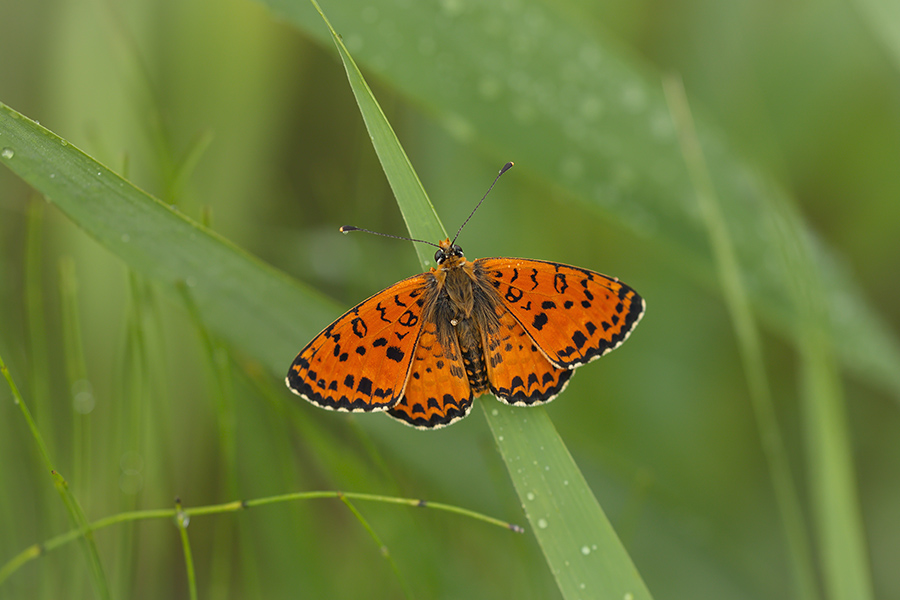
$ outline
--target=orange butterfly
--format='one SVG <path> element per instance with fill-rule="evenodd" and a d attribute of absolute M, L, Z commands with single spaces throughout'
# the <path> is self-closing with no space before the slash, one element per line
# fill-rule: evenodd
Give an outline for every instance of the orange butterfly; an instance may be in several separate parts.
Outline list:
<path fill-rule="evenodd" d="M 354 412 L 385 411 L 392 417 L 420 429 L 440 428 L 464 418 L 472 407 L 474 397 L 489 392 L 510 405 L 529 406 L 550 402 L 566 387 L 574 369 L 622 345 L 644 314 L 645 302 L 634 290 L 613 278 L 585 269 L 547 261 L 510 258 L 485 258 L 468 261 L 454 239 L 439 242 L 434 258 L 438 267 L 399 282 L 357 305 L 322 331 L 296 356 L 285 381 L 293 392 L 326 409 Z M 359 228 L 342 227 L 343 233 Z M 513 165 L 507 162 L 500 175 Z"/>

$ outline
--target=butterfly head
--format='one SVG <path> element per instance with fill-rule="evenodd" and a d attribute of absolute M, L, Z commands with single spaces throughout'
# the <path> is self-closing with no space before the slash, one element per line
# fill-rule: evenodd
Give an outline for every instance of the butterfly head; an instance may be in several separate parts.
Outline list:
<path fill-rule="evenodd" d="M 446 266 L 451 266 L 455 263 L 464 262 L 464 254 L 462 248 L 458 245 L 452 242 L 448 239 L 439 242 L 438 249 L 435 253 L 434 258 L 437 265 L 443 265 L 446 261 L 450 260 L 450 265 Z"/>

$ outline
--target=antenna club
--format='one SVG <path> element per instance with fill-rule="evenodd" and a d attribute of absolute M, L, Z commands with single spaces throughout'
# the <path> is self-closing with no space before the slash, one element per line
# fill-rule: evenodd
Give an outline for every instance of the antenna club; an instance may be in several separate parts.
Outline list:
<path fill-rule="evenodd" d="M 509 161 L 502 167 L 499 173 L 501 175 L 507 171 L 514 166 L 514 162 L 510 161 Z"/>
<path fill-rule="evenodd" d="M 357 231 L 361 230 L 359 228 L 354 226 L 344 225 L 339 228 L 340 232 L 345 234 L 352 231 Z"/>

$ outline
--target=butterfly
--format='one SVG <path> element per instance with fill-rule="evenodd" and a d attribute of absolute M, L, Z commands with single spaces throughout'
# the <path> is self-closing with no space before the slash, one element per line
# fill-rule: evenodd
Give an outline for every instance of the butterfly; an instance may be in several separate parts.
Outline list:
<path fill-rule="evenodd" d="M 468 415 L 475 397 L 488 392 L 505 403 L 518 406 L 539 405 L 553 400 L 567 385 L 574 369 L 615 349 L 627 339 L 645 312 L 645 302 L 633 289 L 614 278 L 589 270 L 550 261 L 513 258 L 481 258 L 469 262 L 456 242 L 456 238 L 439 241 L 434 257 L 437 267 L 400 281 L 357 305 L 329 325 L 298 353 L 286 376 L 287 387 L 307 400 L 326 409 L 353 412 L 386 411 L 389 416 L 420 429 L 442 428 Z M 361 230 L 355 227 L 341 227 L 342 232 Z M 497 178 L 513 165 L 507 162 Z"/>

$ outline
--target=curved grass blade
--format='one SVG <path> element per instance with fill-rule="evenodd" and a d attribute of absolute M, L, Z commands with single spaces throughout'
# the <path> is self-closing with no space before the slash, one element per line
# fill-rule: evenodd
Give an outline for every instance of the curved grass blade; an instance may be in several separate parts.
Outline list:
<path fill-rule="evenodd" d="M 77 225 L 136 271 L 170 286 L 168 290 L 174 293 L 179 284 L 187 287 L 206 324 L 226 341 L 283 377 L 285 358 L 295 355 L 297 341 L 310 337 L 338 313 L 338 308 L 316 291 L 307 288 L 149 195 L 40 125 L 0 103 L 0 161 L 53 203 Z"/>
<path fill-rule="evenodd" d="M 638 572 L 543 408 L 518 409 L 492 402 L 485 414 L 530 523 L 564 598 L 646 599 L 651 597 Z M 331 32 L 378 155 L 393 157 L 382 162 L 389 180 L 403 180 L 421 185 L 406 157 L 393 131 L 343 42 L 313 0 Z M 422 190 L 404 197 L 405 190 L 395 189 L 398 202 L 414 238 L 444 231 Z"/>

